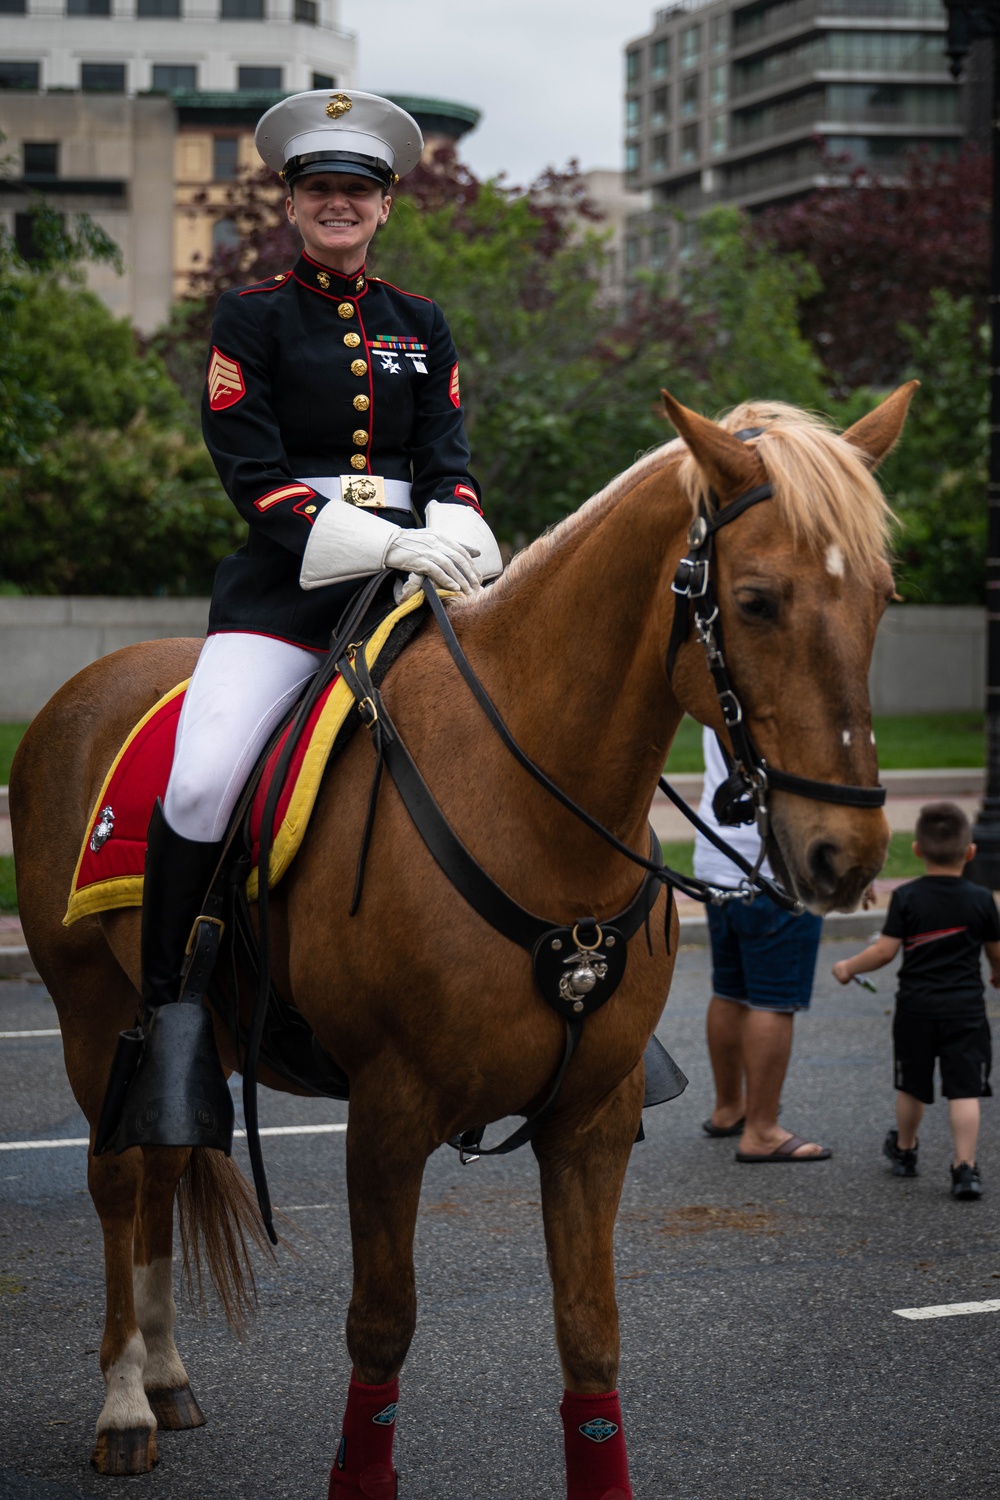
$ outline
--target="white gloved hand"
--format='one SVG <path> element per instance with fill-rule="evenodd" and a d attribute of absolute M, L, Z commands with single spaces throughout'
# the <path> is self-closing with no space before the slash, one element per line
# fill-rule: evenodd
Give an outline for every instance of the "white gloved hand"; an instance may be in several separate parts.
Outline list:
<path fill-rule="evenodd" d="M 397 603 L 415 593 L 426 576 L 440 589 L 472 595 L 481 585 L 481 576 L 473 558 L 479 551 L 425 529 L 399 530 L 385 553 L 384 565 L 409 574 L 400 587 L 396 585 Z"/>
<path fill-rule="evenodd" d="M 431 500 L 426 507 L 426 517 L 429 530 L 452 543 L 461 545 L 476 561 L 476 573 L 480 583 L 502 572 L 502 560 L 498 546 L 491 530 L 481 515 L 472 507 L 464 504 L 448 503 Z M 412 570 L 407 578 L 396 583 L 394 592 L 397 603 L 401 603 L 421 589 L 422 577 Z M 403 535 L 415 535 L 411 532 Z"/>

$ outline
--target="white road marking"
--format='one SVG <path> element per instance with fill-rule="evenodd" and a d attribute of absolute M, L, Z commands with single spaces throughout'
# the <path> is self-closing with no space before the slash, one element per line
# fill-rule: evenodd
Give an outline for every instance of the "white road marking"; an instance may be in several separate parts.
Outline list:
<path fill-rule="evenodd" d="M 894 1314 L 907 1319 L 917 1320 L 1000 1311 L 1000 1299 L 990 1299 L 982 1301 L 947 1304 L 914 1308 L 894 1309 Z"/>
<path fill-rule="evenodd" d="M 60 1030 L 57 1028 L 53 1029 L 46 1029 L 11 1031 L 6 1031 L 0 1032 L 0 1040 L 4 1040 L 15 1039 L 25 1037 L 35 1038 L 40 1037 L 55 1037 L 60 1035 Z"/>
<path fill-rule="evenodd" d="M 261 1128 L 259 1134 L 263 1137 L 340 1133 L 346 1133 L 347 1123 L 330 1123 L 332 1124 L 300 1125 Z M 11 1151 L 71 1147 L 87 1147 L 89 1143 L 88 1138 L 65 1138 L 30 1141 L 18 1141 L 0 1142 L 0 1151 Z M 234 1138 L 246 1139 L 246 1131 L 237 1128 L 234 1132 Z"/>

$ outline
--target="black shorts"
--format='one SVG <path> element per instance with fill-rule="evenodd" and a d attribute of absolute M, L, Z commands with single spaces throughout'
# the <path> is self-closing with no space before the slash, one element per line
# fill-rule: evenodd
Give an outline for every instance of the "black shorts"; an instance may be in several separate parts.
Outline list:
<path fill-rule="evenodd" d="M 942 1095 L 948 1099 L 990 1097 L 992 1092 L 989 1082 L 992 1057 L 990 1029 L 986 1019 L 968 1021 L 903 1015 L 896 1013 L 893 1025 L 895 1087 L 928 1105 L 934 1102 L 934 1062 L 939 1058 Z"/>

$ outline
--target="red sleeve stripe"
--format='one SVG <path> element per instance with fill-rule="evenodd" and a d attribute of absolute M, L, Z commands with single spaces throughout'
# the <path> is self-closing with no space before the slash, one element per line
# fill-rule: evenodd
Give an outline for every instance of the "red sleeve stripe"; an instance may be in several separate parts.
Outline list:
<path fill-rule="evenodd" d="M 297 497 L 311 497 L 315 492 L 309 487 L 302 484 L 292 484 L 279 488 L 264 495 L 254 502 L 256 510 L 263 512 L 284 500 Z"/>
<path fill-rule="evenodd" d="M 478 497 L 474 489 L 464 484 L 456 484 L 454 491 L 455 496 L 468 502 L 478 513 L 482 514 L 481 508 Z"/>

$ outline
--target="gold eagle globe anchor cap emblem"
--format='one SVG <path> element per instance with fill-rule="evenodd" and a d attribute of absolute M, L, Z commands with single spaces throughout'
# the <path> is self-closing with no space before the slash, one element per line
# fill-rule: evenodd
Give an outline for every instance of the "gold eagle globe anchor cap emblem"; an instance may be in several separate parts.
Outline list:
<path fill-rule="evenodd" d="M 338 119 L 352 108 L 353 100 L 341 91 L 332 96 L 326 106 L 325 113 L 330 119 Z"/>

